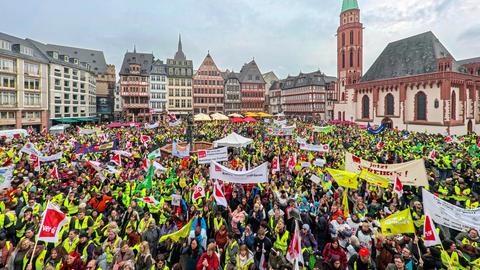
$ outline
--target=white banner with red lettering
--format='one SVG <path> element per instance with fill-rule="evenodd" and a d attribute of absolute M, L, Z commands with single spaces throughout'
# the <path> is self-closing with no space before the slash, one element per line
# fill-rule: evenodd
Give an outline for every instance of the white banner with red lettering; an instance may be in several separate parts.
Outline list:
<path fill-rule="evenodd" d="M 420 159 L 402 163 L 392 164 L 380 164 L 362 159 L 350 153 L 346 152 L 345 157 L 345 171 L 359 173 L 365 168 L 369 171 L 378 175 L 388 177 L 390 183 L 394 183 L 396 175 L 398 175 L 403 185 L 418 186 L 428 186 L 428 181 L 426 171 L 423 159 Z"/>
<path fill-rule="evenodd" d="M 305 143 L 300 143 L 300 149 L 302 150 L 320 152 L 329 152 L 330 149 L 328 144 L 323 144 L 317 145 Z"/>
<path fill-rule="evenodd" d="M 206 150 L 204 149 L 198 150 L 197 154 L 198 158 L 198 164 L 205 164 L 209 163 L 213 161 L 219 162 L 228 160 L 228 147 L 222 147 L 222 148 Z"/>
<path fill-rule="evenodd" d="M 236 171 L 228 168 L 216 162 L 211 162 L 209 171 L 211 179 L 217 179 L 226 182 L 244 184 L 250 184 L 263 183 L 268 182 L 268 163 L 266 162 L 256 167 L 251 170 L 245 171 Z"/>
<path fill-rule="evenodd" d="M 480 208 L 470 209 L 465 209 L 449 203 L 435 196 L 427 190 L 422 189 L 422 194 L 424 213 L 430 217 L 437 224 L 459 231 L 465 231 L 470 228 L 474 228 L 478 231 L 480 231 Z"/>
<path fill-rule="evenodd" d="M 42 220 L 39 231 L 38 236 L 38 241 L 43 241 L 51 243 L 56 243 L 59 239 L 59 233 L 62 228 L 68 221 L 68 217 L 55 205 L 49 202 L 48 201 L 47 207 L 43 213 Z"/>

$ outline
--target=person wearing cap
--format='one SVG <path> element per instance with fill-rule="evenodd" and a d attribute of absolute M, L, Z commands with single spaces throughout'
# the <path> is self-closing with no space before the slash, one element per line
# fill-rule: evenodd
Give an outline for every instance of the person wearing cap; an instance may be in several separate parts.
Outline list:
<path fill-rule="evenodd" d="M 354 254 L 348 261 L 348 269 L 351 270 L 376 270 L 376 266 L 374 261 L 373 260 L 370 255 L 370 252 L 368 248 L 363 247 L 359 250 L 358 254 Z"/>
<path fill-rule="evenodd" d="M 4 268 L 6 265 L 10 256 L 12 253 L 14 249 L 14 248 L 13 244 L 9 241 L 8 241 L 5 233 L 0 233 L 0 269 Z"/>
<path fill-rule="evenodd" d="M 81 257 L 82 261 L 86 263 L 86 262 L 90 261 L 93 257 L 95 246 L 94 242 L 90 239 L 86 231 L 81 231 L 79 238 L 79 242 L 76 249 L 81 255 Z"/>

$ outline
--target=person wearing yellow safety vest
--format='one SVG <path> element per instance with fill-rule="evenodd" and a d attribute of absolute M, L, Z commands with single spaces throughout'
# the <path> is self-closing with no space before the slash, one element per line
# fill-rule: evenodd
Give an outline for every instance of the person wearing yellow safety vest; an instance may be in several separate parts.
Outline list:
<path fill-rule="evenodd" d="M 13 244 L 9 241 L 8 242 L 6 236 L 4 233 L 0 233 L 0 269 L 3 269 L 6 265 L 10 256 L 12 253 L 14 249 L 14 248 Z"/>
<path fill-rule="evenodd" d="M 95 243 L 91 240 L 86 232 L 82 231 L 80 234 L 79 238 L 79 242 L 76 249 L 79 254 L 80 252 L 81 258 L 81 260 L 86 263 L 92 259 L 95 247 Z"/>
<path fill-rule="evenodd" d="M 120 247 L 121 238 L 117 235 L 117 231 L 114 229 L 108 229 L 107 236 L 107 238 L 103 244 L 103 250 L 105 250 L 107 263 L 111 266 L 113 261 L 114 256 L 117 252 Z"/>
<path fill-rule="evenodd" d="M 32 258 L 30 263 L 30 259 L 32 255 L 30 251 L 24 258 L 24 265 L 26 265 L 25 269 L 28 270 L 40 270 L 44 269 L 46 253 L 47 253 L 46 247 L 43 241 L 38 241 L 36 247 L 35 252 L 33 255 L 33 260 Z"/>
<path fill-rule="evenodd" d="M 227 240 L 228 238 L 227 243 L 225 246 L 225 258 L 224 269 L 234 268 L 236 264 L 236 257 L 239 251 L 239 246 L 235 238 L 235 237 L 234 233 L 230 232 L 228 234 Z"/>
<path fill-rule="evenodd" d="M 286 228 L 283 221 L 279 221 L 275 230 L 275 236 L 274 247 L 282 251 L 283 255 L 287 255 L 286 254 L 288 248 L 290 237 L 289 231 Z"/>
<path fill-rule="evenodd" d="M 67 210 L 67 212 L 69 216 L 73 216 L 77 214 L 79 209 L 79 202 L 78 198 L 75 197 L 75 193 L 71 192 L 70 192 L 64 202 L 63 205 Z"/>
<path fill-rule="evenodd" d="M 132 249 L 135 255 L 136 255 L 139 253 L 140 249 L 140 237 L 135 230 L 134 231 L 132 227 L 127 227 L 126 230 L 126 234 L 122 240 L 127 240 L 129 245 Z"/>
<path fill-rule="evenodd" d="M 455 200 L 462 202 L 464 202 L 469 199 L 471 193 L 471 189 L 466 186 L 466 184 L 463 179 L 459 179 L 458 182 L 458 184 L 454 186 L 455 197 L 454 195 Z"/>
<path fill-rule="evenodd" d="M 77 246 L 79 242 L 78 231 L 74 230 L 71 230 L 68 235 L 68 237 L 63 241 L 64 242 L 60 245 L 65 249 L 66 253 L 70 253 L 76 250 Z"/>
<path fill-rule="evenodd" d="M 72 221 L 70 221 L 70 228 L 78 231 L 82 230 L 86 230 L 94 225 L 94 221 L 91 217 L 86 215 L 86 210 L 84 209 L 80 209 L 75 217 L 72 218 Z"/>
<path fill-rule="evenodd" d="M 371 258 L 369 249 L 365 247 L 361 247 L 358 253 L 351 256 L 347 262 L 349 270 L 375 270 L 376 266 L 374 260 Z"/>
<path fill-rule="evenodd" d="M 423 210 L 423 207 L 421 203 L 422 202 L 416 201 L 413 204 L 413 208 L 411 209 L 413 222 L 415 226 L 417 229 L 423 226 L 425 218 Z"/>
<path fill-rule="evenodd" d="M 254 262 L 253 255 L 246 245 L 245 244 L 240 247 L 240 252 L 237 254 L 236 259 L 236 265 L 235 269 L 240 270 L 248 270 L 251 264 L 252 265 Z"/>
<path fill-rule="evenodd" d="M 466 200 L 465 205 L 467 209 L 472 209 L 479 208 L 480 206 L 480 204 L 477 196 L 473 196 L 473 195 Z"/>
<path fill-rule="evenodd" d="M 455 237 L 455 241 L 456 245 L 460 250 L 464 252 L 464 253 L 471 261 L 477 257 L 477 254 L 480 254 L 480 239 L 479 234 L 477 230 L 473 228 L 469 228 L 468 232 L 464 232 L 460 233 Z"/>
<path fill-rule="evenodd" d="M 49 265 L 53 267 L 54 267 L 55 270 L 60 270 L 63 263 L 63 258 L 65 257 L 66 253 L 63 247 L 59 246 L 58 246 L 54 248 L 53 248 L 51 252 L 50 256 L 46 261 L 45 265 Z"/>
<path fill-rule="evenodd" d="M 147 229 L 149 223 L 156 221 L 151 217 L 151 216 L 149 212 L 145 212 L 143 217 L 140 221 L 138 227 L 138 233 L 141 234 Z"/>
<path fill-rule="evenodd" d="M 468 263 L 466 259 L 464 258 L 463 254 L 459 249 L 458 251 L 455 244 L 452 240 L 448 239 L 442 242 L 444 248 L 441 252 L 441 258 L 443 265 L 446 269 L 463 270 L 467 270 Z"/>
<path fill-rule="evenodd" d="M 25 233 L 27 227 L 32 227 L 35 223 L 35 218 L 32 213 L 32 209 L 28 207 L 25 211 L 24 216 L 22 217 L 17 218 L 16 225 L 15 223 L 16 237 L 17 241 L 23 237 Z"/>
<path fill-rule="evenodd" d="M 40 214 L 41 212 L 41 206 L 38 202 L 37 204 L 33 198 L 31 199 L 29 199 L 28 203 L 29 204 L 24 207 L 23 208 L 20 213 L 20 216 L 22 216 L 25 210 L 29 208 L 32 209 L 32 214 L 35 216 Z"/>

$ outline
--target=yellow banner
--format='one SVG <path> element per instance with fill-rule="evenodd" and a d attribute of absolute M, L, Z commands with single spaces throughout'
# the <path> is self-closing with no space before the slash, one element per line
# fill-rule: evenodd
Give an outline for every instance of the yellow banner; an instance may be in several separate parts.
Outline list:
<path fill-rule="evenodd" d="M 389 184 L 389 178 L 381 176 L 377 174 L 371 172 L 366 169 L 363 169 L 360 174 L 359 177 L 359 178 L 364 180 L 371 184 L 382 187 L 383 188 L 387 188 Z"/>
<path fill-rule="evenodd" d="M 385 236 L 387 236 L 405 233 L 415 233 L 415 229 L 409 208 L 405 209 L 405 210 L 395 213 L 384 219 L 380 221 L 382 232 Z"/>
<path fill-rule="evenodd" d="M 349 212 L 348 195 L 348 189 L 347 187 L 344 191 L 342 202 L 344 209 L 344 215 L 346 217 L 344 218 L 349 217 L 350 211 Z"/>
<path fill-rule="evenodd" d="M 181 238 L 185 238 L 189 235 L 193 220 L 193 218 L 191 218 L 189 222 L 186 224 L 179 230 L 173 233 L 166 235 L 162 236 L 159 241 L 162 242 L 168 239 L 171 239 L 173 243 L 174 242 L 178 242 Z"/>
<path fill-rule="evenodd" d="M 344 171 L 327 168 L 327 171 L 337 183 L 340 186 L 348 188 L 357 189 L 358 185 L 358 175 L 355 173 Z"/>

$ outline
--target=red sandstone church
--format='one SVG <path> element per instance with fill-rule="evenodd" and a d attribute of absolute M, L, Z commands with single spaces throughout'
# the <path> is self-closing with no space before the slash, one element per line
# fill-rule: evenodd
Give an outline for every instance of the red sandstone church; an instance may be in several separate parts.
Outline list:
<path fill-rule="evenodd" d="M 424 132 L 461 135 L 470 132 L 480 132 L 480 57 L 466 60 L 457 61 L 431 31 L 389 43 L 384 50 L 365 74 L 362 73 L 363 35 L 363 27 L 360 21 L 360 11 L 357 0 L 343 0 L 342 10 L 340 16 L 340 25 L 337 31 L 338 36 L 337 57 L 338 81 L 338 102 L 334 108 L 335 119 L 352 121 L 363 124 L 371 123 L 377 125 L 383 123 L 389 127 Z"/>

